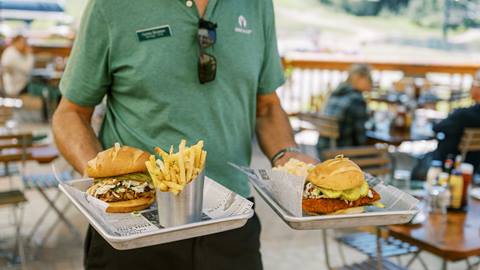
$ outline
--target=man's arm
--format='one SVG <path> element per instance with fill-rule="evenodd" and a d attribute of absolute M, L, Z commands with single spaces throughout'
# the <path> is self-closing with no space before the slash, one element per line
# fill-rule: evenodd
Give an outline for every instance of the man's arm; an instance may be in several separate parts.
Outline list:
<path fill-rule="evenodd" d="M 83 174 L 87 165 L 87 161 L 95 157 L 97 153 L 101 151 L 102 147 L 93 130 L 90 124 L 94 108 L 80 106 L 64 98 L 63 97 L 53 117 L 52 124 L 53 133 L 56 144 L 60 152 L 65 158 L 78 172 Z"/>
<path fill-rule="evenodd" d="M 283 149 L 296 146 L 291 125 L 287 115 L 281 106 L 280 101 L 276 93 L 274 91 L 273 93 L 264 95 L 257 95 L 256 131 L 260 146 L 265 155 L 270 159 L 276 154 Z M 299 153 L 288 152 L 273 165 L 280 165 L 286 163 L 291 158 L 295 158 L 305 162 L 314 163 L 319 162 L 316 160 L 306 155 Z"/>

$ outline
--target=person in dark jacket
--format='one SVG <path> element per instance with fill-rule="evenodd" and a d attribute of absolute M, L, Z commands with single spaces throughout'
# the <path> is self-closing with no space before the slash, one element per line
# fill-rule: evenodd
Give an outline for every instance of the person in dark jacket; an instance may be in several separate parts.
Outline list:
<path fill-rule="evenodd" d="M 367 92 L 371 90 L 372 86 L 371 69 L 368 65 L 362 64 L 355 64 L 350 68 L 348 77 L 346 81 L 338 86 L 332 93 L 328 100 L 324 110 L 324 115 L 332 116 L 337 119 L 339 126 L 339 137 L 336 142 L 337 147 L 356 146 L 365 145 L 367 140 L 366 135 L 365 124 L 368 119 L 367 106 L 363 96 L 363 92 Z M 319 154 L 324 150 L 330 148 L 330 139 L 319 137 L 317 147 Z"/>
<path fill-rule="evenodd" d="M 467 108 L 461 108 L 454 111 L 448 117 L 432 127 L 435 133 L 438 141 L 438 147 L 433 153 L 432 160 L 437 160 L 444 161 L 449 153 L 455 155 L 459 154 L 458 147 L 465 128 L 480 128 L 480 70 L 476 75 L 471 90 L 471 97 L 475 104 Z M 480 162 L 480 151 L 472 152 L 467 155 L 465 162 L 470 163 L 475 166 L 477 173 Z"/>

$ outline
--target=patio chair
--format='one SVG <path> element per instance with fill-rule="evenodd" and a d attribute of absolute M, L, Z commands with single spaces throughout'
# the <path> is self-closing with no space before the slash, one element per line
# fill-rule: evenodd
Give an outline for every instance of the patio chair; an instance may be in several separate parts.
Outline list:
<path fill-rule="evenodd" d="M 39 247 L 47 240 L 54 228 L 58 225 L 62 220 L 72 232 L 78 240 L 80 234 L 65 216 L 64 213 L 71 206 L 70 202 L 66 203 L 61 210 L 55 203 L 60 198 L 61 192 L 57 189 L 57 193 L 52 198 L 46 193 L 46 189 L 51 188 L 57 188 L 58 182 L 54 178 L 53 174 L 25 174 L 25 165 L 27 160 L 35 160 L 40 163 L 49 163 L 54 160 L 53 155 L 39 153 L 42 158 L 34 156 L 37 150 L 44 150 L 40 148 L 37 149 L 33 147 L 33 137 L 31 133 L 23 133 L 21 134 L 0 135 L 0 162 L 4 164 L 3 172 L 10 182 L 10 185 L 13 185 L 12 178 L 15 175 L 19 175 L 22 181 L 22 194 L 24 189 L 32 189 L 38 191 L 48 204 L 48 205 L 38 220 L 29 234 L 25 243 L 29 243 L 37 229 L 43 222 L 48 213 L 52 210 L 57 214 L 58 218 L 49 229 L 47 233 L 40 243 Z M 60 178 L 64 180 L 72 180 L 71 171 L 67 171 L 60 174 Z M 12 172 L 10 164 L 20 163 L 20 168 Z"/>
<path fill-rule="evenodd" d="M 351 147 L 341 148 L 330 150 L 326 150 L 322 152 L 322 157 L 325 159 L 329 159 L 333 158 L 338 155 L 343 155 L 349 158 L 358 165 L 363 171 L 371 174 L 375 176 L 383 176 L 388 175 L 392 173 L 391 160 L 388 153 L 387 148 L 382 147 L 370 146 L 363 146 L 361 147 Z"/>
<path fill-rule="evenodd" d="M 23 242 L 21 238 L 21 230 L 23 218 L 23 204 L 28 201 L 21 190 L 13 189 L 12 190 L 4 191 L 0 192 L 0 207 L 2 208 L 6 207 L 11 208 L 13 221 L 12 219 L 12 224 L 15 231 L 14 238 L 15 243 L 12 252 L 0 251 L 0 256 L 6 258 L 9 264 L 13 265 L 20 263 L 23 267 L 25 264 L 25 254 L 24 249 Z M 1 241 L 6 239 L 0 239 Z"/>
<path fill-rule="evenodd" d="M 337 121 L 335 118 L 317 113 L 300 113 L 292 115 L 292 116 L 297 118 L 300 122 L 300 126 L 296 128 L 294 132 L 297 135 L 306 131 L 313 131 L 319 134 L 315 137 L 319 136 L 327 139 L 329 143 L 328 148 L 332 149 L 336 147 L 336 142 L 339 136 L 339 129 Z M 302 152 L 313 155 L 314 156 L 318 156 L 317 146 L 311 145 L 311 143 L 315 143 L 309 139 L 310 143 L 305 144 L 299 142 Z M 315 139 L 308 136 L 307 138 Z"/>
<path fill-rule="evenodd" d="M 5 97 L 6 95 L 6 93 L 4 89 L 3 74 L 3 68 L 1 64 L 0 65 L 0 97 Z"/>
<path fill-rule="evenodd" d="M 460 153 L 462 156 L 462 160 L 465 160 L 467 155 L 469 152 L 480 151 L 480 128 L 469 128 L 465 129 L 459 145 L 459 149 Z"/>
<path fill-rule="evenodd" d="M 18 133 L 16 134 L 6 134 L 0 135 L 0 163 L 3 163 L 3 176 L 8 177 L 11 185 L 12 185 L 12 171 L 10 171 L 12 163 L 16 164 L 20 163 L 20 168 L 15 168 L 15 172 L 17 172 L 21 174 L 27 160 L 31 158 L 31 154 L 27 149 L 32 146 L 33 141 L 33 137 L 31 133 Z"/>
<path fill-rule="evenodd" d="M 26 238 L 26 243 L 30 244 L 41 225 L 46 221 L 48 214 L 52 211 L 56 214 L 57 218 L 53 224 L 51 224 L 42 238 L 36 242 L 36 249 L 32 252 L 35 254 L 47 241 L 52 234 L 53 230 L 62 222 L 64 223 L 77 241 L 81 241 L 80 233 L 65 215 L 65 214 L 72 205 L 70 201 L 69 201 L 60 207 L 58 203 L 62 193 L 58 187 L 58 180 L 64 182 L 73 179 L 73 169 L 69 170 L 66 170 L 58 174 L 59 179 L 57 179 L 53 173 L 35 174 L 26 174 L 22 176 L 23 183 L 26 189 L 32 189 L 38 191 L 42 198 L 47 202 L 48 206 L 43 211 L 38 220 L 37 220 Z M 49 196 L 46 191 L 49 189 L 56 189 L 54 196 Z"/>
<path fill-rule="evenodd" d="M 9 207 L 12 211 L 13 222 L 12 222 L 15 229 L 15 242 L 13 252 L 2 252 L 3 257 L 7 257 L 9 264 L 15 264 L 20 263 L 24 268 L 25 262 L 25 257 L 22 238 L 21 237 L 21 229 L 23 218 L 23 205 L 27 200 L 22 189 L 14 188 L 13 182 L 10 174 L 8 175 L 9 187 L 7 190 L 0 192 L 0 207 Z M 8 163 L 13 162 L 17 162 L 21 163 L 20 173 L 23 171 L 24 165 L 29 156 L 28 148 L 32 143 L 32 134 L 19 134 L 17 135 L 8 135 L 0 136 L 0 162 L 5 163 L 5 171 L 8 172 Z"/>
<path fill-rule="evenodd" d="M 314 126 L 313 130 L 317 131 L 320 137 L 327 138 L 329 141 L 329 149 L 335 149 L 337 145 L 336 146 L 336 141 L 339 136 L 339 128 L 337 120 L 333 117 L 317 113 L 300 113 L 295 115 L 299 120 L 307 122 Z M 322 236 L 324 243 L 324 248 L 328 249 L 327 239 L 328 230 L 322 230 Z M 346 260 L 343 250 L 339 245 L 338 247 L 340 256 L 344 265 Z M 327 262 L 327 268 L 331 269 L 329 257 L 328 255 L 326 256 Z M 301 126 L 300 131 L 309 130 L 308 128 L 302 128 Z M 336 234 L 335 230 L 334 232 L 335 236 Z"/>
<path fill-rule="evenodd" d="M 12 107 L 0 106 L 0 126 L 4 126 L 11 118 L 12 120 L 13 114 L 13 109 Z"/>
<path fill-rule="evenodd" d="M 321 114 L 309 113 L 301 113 L 295 116 L 300 120 L 308 122 L 315 126 L 315 130 L 318 132 L 320 137 L 328 138 L 330 142 L 330 149 L 336 148 L 336 141 L 339 136 L 339 128 L 337 120 L 333 117 Z"/>
<path fill-rule="evenodd" d="M 409 245 L 397 239 L 389 238 L 385 240 L 381 239 L 377 239 L 377 245 L 364 245 L 366 243 L 373 243 L 378 236 L 371 233 L 364 232 L 360 233 L 354 233 L 336 237 L 337 241 L 353 248 L 369 257 L 367 261 L 347 266 L 339 269 L 370 269 L 369 267 L 378 263 L 376 259 L 377 253 L 377 246 L 382 244 L 381 254 L 383 258 L 400 256 L 410 254 L 417 252 L 418 248 Z M 379 177 L 387 175 L 391 175 L 392 171 L 391 160 L 388 152 L 385 147 L 367 146 L 363 147 L 349 147 L 323 151 L 322 156 L 323 159 L 330 159 L 339 155 L 343 155 L 349 158 L 358 165 L 363 171 Z M 384 269 L 404 269 L 386 260 L 383 264 Z M 339 245 L 339 252 L 342 257 L 343 249 Z"/>

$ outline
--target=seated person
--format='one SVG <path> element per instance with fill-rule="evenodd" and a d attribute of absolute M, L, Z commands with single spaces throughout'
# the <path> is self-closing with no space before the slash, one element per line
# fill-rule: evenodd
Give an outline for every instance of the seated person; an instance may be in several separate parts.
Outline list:
<path fill-rule="evenodd" d="M 337 118 L 339 126 L 339 137 L 336 142 L 337 147 L 358 146 L 365 145 L 367 141 L 365 125 L 368 119 L 367 106 L 363 96 L 363 92 L 371 91 L 372 85 L 371 70 L 369 66 L 364 64 L 355 64 L 350 68 L 347 80 L 336 88 L 328 99 L 323 114 Z M 319 155 L 322 151 L 330 148 L 330 140 L 327 138 L 320 137 L 318 141 L 317 148 Z"/>
<path fill-rule="evenodd" d="M 463 108 L 457 109 L 446 118 L 433 127 L 434 132 L 437 134 L 438 146 L 436 150 L 433 153 L 432 159 L 443 161 L 446 159 L 448 154 L 458 155 L 458 147 L 465 128 L 480 128 L 480 69 L 474 79 L 471 90 L 471 97 L 475 104 L 467 108 Z M 467 155 L 465 162 L 472 164 L 478 173 L 478 167 L 480 163 L 480 151 L 472 152 Z"/>
<path fill-rule="evenodd" d="M 27 92 L 27 86 L 30 80 L 32 69 L 33 71 L 34 59 L 30 46 L 28 44 L 27 39 L 23 36 L 19 35 L 14 37 L 10 45 L 4 51 L 1 58 L 1 67 L 3 78 L 4 91 L 7 96 L 12 97 L 16 97 Z"/>

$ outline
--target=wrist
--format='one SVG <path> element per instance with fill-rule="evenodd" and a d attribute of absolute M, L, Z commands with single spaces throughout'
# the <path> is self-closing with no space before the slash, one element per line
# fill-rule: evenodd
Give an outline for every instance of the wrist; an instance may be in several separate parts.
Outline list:
<path fill-rule="evenodd" d="M 289 153 L 299 153 L 301 152 L 299 148 L 295 146 L 290 146 L 292 147 L 287 147 L 280 150 L 274 155 L 272 157 L 270 160 L 270 161 L 273 167 L 276 163 L 284 157 L 288 156 Z"/>

